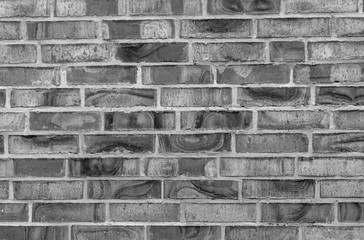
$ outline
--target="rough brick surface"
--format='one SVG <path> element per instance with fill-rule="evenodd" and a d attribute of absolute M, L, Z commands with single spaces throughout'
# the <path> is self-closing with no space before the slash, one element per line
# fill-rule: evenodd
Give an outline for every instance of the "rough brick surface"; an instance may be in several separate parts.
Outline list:
<path fill-rule="evenodd" d="M 362 240 L 364 232 L 364 108 L 364 35 L 363 0 L 0 0 L 0 240 L 315 240 Z"/>

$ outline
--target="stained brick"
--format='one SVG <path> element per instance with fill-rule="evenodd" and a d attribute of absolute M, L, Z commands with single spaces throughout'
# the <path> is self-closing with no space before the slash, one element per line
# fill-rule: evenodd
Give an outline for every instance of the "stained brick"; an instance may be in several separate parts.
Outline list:
<path fill-rule="evenodd" d="M 289 67 L 285 65 L 241 65 L 239 66 L 219 66 L 217 69 L 217 83 L 226 84 L 238 84 L 242 85 L 253 84 L 279 83 L 289 83 L 290 72 Z"/>
<path fill-rule="evenodd" d="M 305 60 L 305 50 L 304 43 L 299 41 L 278 41 L 276 42 L 270 42 L 269 46 L 270 50 L 270 60 L 274 62 L 301 62 Z"/>
<path fill-rule="evenodd" d="M 12 107 L 68 107 L 79 106 L 81 101 L 80 94 L 79 90 L 75 89 L 66 89 L 58 88 L 56 89 L 15 89 L 11 91 L 11 96 L 10 103 Z"/>
<path fill-rule="evenodd" d="M 86 89 L 86 98 L 85 102 L 86 106 L 103 107 L 124 107 L 145 106 L 156 106 L 156 91 L 151 89 Z"/>
<path fill-rule="evenodd" d="M 83 131 L 100 130 L 101 126 L 101 117 L 99 113 L 91 112 L 59 112 L 55 113 L 51 112 L 30 112 L 30 130 L 49 131 Z"/>
<path fill-rule="evenodd" d="M 9 136 L 9 152 L 16 154 L 16 153 L 21 154 L 36 154 L 69 153 L 78 153 L 78 136 L 74 135 L 58 135 L 60 136 L 54 135 L 32 135 L 22 136 L 16 135 L 18 136 Z"/>
<path fill-rule="evenodd" d="M 148 21 L 140 20 L 134 20 L 132 21 L 111 21 L 103 22 L 103 38 L 106 39 L 166 39 L 174 37 L 174 25 L 173 21 L 169 20 L 146 20 Z"/>
<path fill-rule="evenodd" d="M 257 1 L 253 0 L 235 0 L 231 1 L 223 0 L 208 0 L 207 10 L 209 14 L 240 14 L 244 13 L 251 14 L 267 14 L 278 13 L 280 9 L 280 1 L 278 0 Z"/>
<path fill-rule="evenodd" d="M 27 222 L 28 220 L 28 208 L 27 204 L 13 204 L 4 203 L 0 204 L 0 222 Z"/>
<path fill-rule="evenodd" d="M 263 204 L 261 209 L 262 213 L 262 222 L 281 223 L 331 223 L 333 220 L 333 204 L 320 204 L 298 203 L 271 203 L 269 204 Z"/>
<path fill-rule="evenodd" d="M 89 21 L 69 21 L 65 22 L 27 22 L 27 33 L 28 39 L 32 40 L 37 39 L 35 40 L 52 39 L 93 39 L 97 37 L 96 29 L 97 27 L 95 22 Z"/>
<path fill-rule="evenodd" d="M 56 10 L 55 12 L 56 16 L 96 16 L 110 16 L 118 14 L 118 0 L 105 0 L 101 2 L 97 0 L 56 0 Z"/>
<path fill-rule="evenodd" d="M 77 240 L 93 239 L 102 240 L 115 240 L 124 235 L 127 239 L 140 240 L 144 240 L 144 227 L 140 226 L 72 226 L 72 239 Z"/>
<path fill-rule="evenodd" d="M 105 205 L 96 203 L 83 203 L 85 204 L 79 203 L 37 203 L 33 205 L 33 222 L 105 222 Z"/>
<path fill-rule="evenodd" d="M 308 56 L 309 60 L 326 60 L 330 61 L 341 60 L 346 60 L 359 59 L 364 57 L 364 42 L 358 41 L 352 42 L 348 41 L 346 42 L 308 42 Z"/>
<path fill-rule="evenodd" d="M 248 240 L 265 239 L 269 240 L 278 239 L 283 236 L 291 240 L 297 240 L 298 238 L 298 228 L 292 227 L 253 227 L 231 226 L 233 227 L 227 226 L 225 232 L 225 239 L 228 240 L 239 240 L 241 239 Z"/>
<path fill-rule="evenodd" d="M 355 132 L 351 133 L 343 133 L 321 134 L 313 134 L 313 148 L 314 152 L 321 153 L 327 153 L 350 152 L 364 152 L 363 144 L 361 144 L 363 133 L 358 133 Z"/>
<path fill-rule="evenodd" d="M 236 19 L 210 19 L 206 20 L 181 20 L 181 31 L 180 36 L 183 38 L 244 38 L 251 37 L 252 33 L 252 20 Z"/>
<path fill-rule="evenodd" d="M 197 236 L 202 239 L 217 240 L 221 239 L 221 231 L 220 227 L 216 226 L 149 226 L 148 231 L 150 238 L 148 239 L 153 240 L 167 239 L 182 240 L 187 238 L 190 236 Z"/>
<path fill-rule="evenodd" d="M 258 88 L 238 88 L 238 92 L 237 101 L 240 106 L 291 106 L 308 105 L 310 97 L 310 92 L 309 88 L 293 87 L 284 87 L 280 88 L 270 87 L 262 87 Z"/>
<path fill-rule="evenodd" d="M 353 202 L 343 202 L 338 204 L 338 218 L 339 222 L 354 223 L 363 223 L 364 221 L 364 215 L 363 213 L 364 205 L 363 203 Z"/>
<path fill-rule="evenodd" d="M 213 82 L 213 77 L 209 66 L 197 65 L 191 66 L 151 66 L 142 68 L 142 74 L 143 84 L 148 85 L 162 85 L 185 84 L 209 84 Z"/>
<path fill-rule="evenodd" d="M 9 113 L 0 113 L 0 131 L 20 131 L 24 130 L 25 126 L 25 117 L 24 113 L 13 113 L 7 112 Z"/>

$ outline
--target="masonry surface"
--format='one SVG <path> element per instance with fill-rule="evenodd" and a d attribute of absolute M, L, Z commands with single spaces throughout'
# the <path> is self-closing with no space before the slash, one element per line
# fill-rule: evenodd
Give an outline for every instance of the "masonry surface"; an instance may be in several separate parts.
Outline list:
<path fill-rule="evenodd" d="M 364 240 L 364 27 L 363 0 L 0 0 L 0 240 L 284 240 Z"/>

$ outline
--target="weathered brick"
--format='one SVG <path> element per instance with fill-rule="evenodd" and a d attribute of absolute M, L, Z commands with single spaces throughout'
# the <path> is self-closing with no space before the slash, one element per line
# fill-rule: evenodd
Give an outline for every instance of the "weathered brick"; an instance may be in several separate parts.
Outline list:
<path fill-rule="evenodd" d="M 338 37 L 359 37 L 364 36 L 364 30 L 363 23 L 364 25 L 364 20 L 360 18 L 336 18 L 333 27 L 335 32 Z"/>
<path fill-rule="evenodd" d="M 198 65 L 186 66 L 182 66 L 152 66 L 142 67 L 142 74 L 143 84 L 148 85 L 162 85 L 185 84 L 211 84 L 213 81 L 213 77 L 209 66 Z"/>
<path fill-rule="evenodd" d="M 1 203 L 0 206 L 0 222 L 27 222 L 28 220 L 28 209 L 27 204 L 15 204 Z M 2 233 L 1 230 L 0 233 Z"/>
<path fill-rule="evenodd" d="M 9 182 L 5 181 L 0 181 L 0 199 L 7 199 L 9 196 Z"/>
<path fill-rule="evenodd" d="M 111 60 L 113 56 L 114 52 L 114 46 L 106 43 L 100 44 L 67 44 L 45 45 L 41 45 L 42 62 L 47 63 L 62 63 L 85 62 L 107 62 Z"/>
<path fill-rule="evenodd" d="M 321 191 L 320 194 L 322 198 L 363 198 L 364 196 L 364 189 L 363 185 L 364 181 L 358 180 L 333 180 L 331 181 L 320 181 L 321 189 L 320 187 Z"/>
<path fill-rule="evenodd" d="M 282 199 L 303 198 L 313 198 L 314 194 L 315 182 L 312 180 L 259 180 L 261 181 L 253 180 L 243 180 L 242 185 L 242 194 L 243 198 L 278 198 Z"/>
<path fill-rule="evenodd" d="M 124 44 L 117 44 L 115 56 L 116 60 L 120 60 L 122 62 L 184 62 L 188 61 L 188 43 L 130 43 L 132 44 L 126 43 Z"/>
<path fill-rule="evenodd" d="M 95 204 L 69 203 L 36 203 L 33 207 L 33 222 L 105 222 L 105 205 L 96 203 Z"/>
<path fill-rule="evenodd" d="M 298 175 L 303 176 L 318 176 L 329 177 L 338 176 L 345 177 L 364 176 L 364 159 L 360 158 L 345 158 L 323 157 L 319 158 L 318 156 L 313 158 L 300 158 L 298 164 Z"/>
<path fill-rule="evenodd" d="M 260 88 L 238 88 L 238 92 L 237 101 L 240 106 L 289 106 L 308 105 L 310 97 L 310 88 L 292 87 L 284 87 L 280 88 L 268 87 L 262 87 Z"/>
<path fill-rule="evenodd" d="M 193 44 L 193 48 L 194 56 L 193 55 L 194 62 L 237 62 L 256 61 L 261 62 L 265 60 L 264 47 L 265 49 L 264 43 L 259 43 L 255 42 L 253 43 L 239 43 L 230 42 L 226 43 L 197 43 Z"/>
<path fill-rule="evenodd" d="M 151 89 L 86 89 L 86 98 L 85 102 L 86 106 L 103 107 L 124 107 L 145 106 L 156 106 L 156 91 Z"/>
<path fill-rule="evenodd" d="M 357 87 L 318 87 L 316 90 L 316 104 L 319 105 L 362 105 L 364 104 L 362 98 L 362 97 L 364 93 L 364 88 L 359 86 L 355 86 Z"/>
<path fill-rule="evenodd" d="M 271 203 L 269 204 L 262 204 L 262 222 L 281 223 L 331 223 L 333 220 L 333 204 L 320 204 L 298 203 Z"/>
<path fill-rule="evenodd" d="M 293 176 L 294 170 L 294 163 L 293 158 L 221 158 L 220 163 L 220 172 L 221 176 L 230 177 L 235 177 L 239 176 L 248 177 L 263 177 L 286 176 Z"/>
<path fill-rule="evenodd" d="M 54 238 L 58 240 L 68 240 L 69 233 L 68 232 L 68 227 L 66 226 L 34 226 L 30 227 L 27 227 L 27 236 L 26 240 L 50 240 Z"/>
<path fill-rule="evenodd" d="M 36 61 L 37 56 L 36 45 L 14 44 L 12 45 L 0 45 L 0 64 L 10 64 L 29 63 L 35 63 Z"/>
<path fill-rule="evenodd" d="M 364 228 L 362 227 L 341 227 L 339 226 L 335 227 L 327 226 L 321 227 L 323 226 L 319 227 L 305 227 L 303 231 L 304 237 L 304 239 L 317 240 L 334 240 L 338 239 L 353 240 L 357 240 L 361 239 L 364 234 Z"/>
<path fill-rule="evenodd" d="M 65 135 L 61 136 L 53 135 L 28 135 L 26 136 L 9 136 L 9 152 L 16 154 L 16 153 L 21 154 L 37 154 L 37 153 L 41 154 L 64 153 L 78 153 L 78 135 Z"/>
<path fill-rule="evenodd" d="M 252 21 L 243 19 L 210 19 L 206 20 L 181 20 L 181 28 L 180 37 L 183 38 L 236 38 L 247 38 L 252 36 Z"/>
<path fill-rule="evenodd" d="M 100 153 L 146 153 L 154 151 L 154 145 L 155 137 L 152 135 L 88 135 L 84 137 L 84 150 L 88 153 L 93 153 L 91 154 Z"/>
<path fill-rule="evenodd" d="M 216 159 L 202 158 L 150 158 L 145 161 L 144 165 L 145 171 L 145 175 L 152 177 L 202 177 L 212 177 L 217 175 L 217 164 L 215 160 Z"/>
<path fill-rule="evenodd" d="M 339 82 L 337 83 L 356 82 L 360 82 L 364 81 L 364 64 L 321 64 L 319 65 L 296 65 L 294 68 L 294 82 L 299 83 L 332 83 Z"/>
<path fill-rule="evenodd" d="M 0 154 L 3 154 L 4 152 L 4 136 L 0 135 Z"/>
<path fill-rule="evenodd" d="M 11 159 L 12 164 L 9 167 L 9 171 L 11 167 L 13 172 L 12 174 L 13 176 L 22 177 L 62 177 L 65 175 L 65 171 L 64 164 L 62 159 L 50 159 Z"/>
<path fill-rule="evenodd" d="M 138 159 L 114 158 L 89 158 L 85 159 L 69 159 L 69 175 L 73 177 L 88 177 L 109 176 L 113 176 L 117 177 L 122 176 L 139 176 L 139 163 Z"/>
<path fill-rule="evenodd" d="M 22 182 L 14 182 L 14 195 L 15 199 L 24 200 L 62 200 L 81 199 L 83 196 L 83 182 L 77 181 L 26 181 Z"/>
<path fill-rule="evenodd" d="M 13 89 L 11 92 L 11 97 L 10 101 L 11 107 L 67 107 L 80 106 L 81 99 L 80 98 L 80 93 L 78 89 L 66 89 L 58 88 L 56 89 Z"/>
<path fill-rule="evenodd" d="M 5 177 L 9 177 L 14 176 L 14 165 L 12 160 L 3 159 L 5 160 L 0 160 L 0 178 Z"/>
<path fill-rule="evenodd" d="M 155 129 L 166 130 L 171 130 L 175 128 L 175 116 L 173 112 L 155 112 L 145 111 L 143 112 L 130 112 L 126 113 L 122 112 L 111 112 L 105 113 L 105 130 L 113 131 L 128 130 L 132 129 L 139 130 L 151 130 Z"/>
<path fill-rule="evenodd" d="M 169 153 L 182 153 L 205 152 L 219 152 L 230 151 L 231 145 L 231 135 L 227 133 L 217 133 L 213 134 L 179 134 L 163 135 L 159 136 L 159 140 L 160 152 Z"/>
<path fill-rule="evenodd" d="M 32 68 L 10 67 L 5 68 L 0 68 L 0 85 L 3 86 L 58 86 L 60 83 L 60 73 L 58 68 Z"/>
<path fill-rule="evenodd" d="M 233 112 L 221 111 L 217 112 L 213 111 L 201 111 L 197 112 L 181 112 L 181 129 L 224 129 L 235 130 L 246 129 L 251 128 L 252 124 L 252 112 L 248 111 Z"/>
<path fill-rule="evenodd" d="M 20 39 L 20 22 L 0 22 L 0 39 L 3 40 L 15 40 Z"/>
<path fill-rule="evenodd" d="M 2 0 L 0 3 L 0 17 L 44 17 L 49 16 L 50 11 L 49 4 L 49 0 Z"/>
<path fill-rule="evenodd" d="M 265 37 L 269 38 L 274 37 L 307 37 L 330 36 L 330 32 L 329 19 L 327 18 L 288 18 L 284 19 L 262 19 L 258 21 L 258 30 L 257 37 Z"/>
<path fill-rule="evenodd" d="M 140 226 L 72 226 L 72 240 L 85 240 L 89 239 L 106 240 L 117 240 L 121 237 L 125 239 L 136 240 L 141 240 L 145 239 L 144 234 L 144 227 Z"/>
<path fill-rule="evenodd" d="M 0 226 L 0 230 L 2 238 L 6 240 L 10 239 L 25 240 L 29 240 L 27 239 L 26 238 L 26 227 L 22 226 L 23 227 L 17 226 Z M 34 240 L 33 238 L 32 240 Z"/>
<path fill-rule="evenodd" d="M 180 209 L 180 205 L 178 204 L 165 203 L 161 204 L 153 203 L 131 203 L 121 204 L 110 203 L 110 219 L 113 221 L 128 222 L 126 221 L 141 222 L 178 222 L 180 217 L 179 215 Z"/>
<path fill-rule="evenodd" d="M 147 181 L 137 180 L 130 181 L 110 180 L 97 180 L 93 181 L 88 181 L 88 198 L 93 199 L 161 199 L 161 181 L 151 180 Z"/>
<path fill-rule="evenodd" d="M 209 222 L 213 223 L 218 222 L 256 222 L 256 208 L 255 204 L 233 204 L 229 203 L 219 204 L 210 204 L 202 203 L 198 204 L 190 203 L 185 205 L 185 218 L 187 222 Z"/>
<path fill-rule="evenodd" d="M 238 200 L 238 181 L 209 180 L 201 181 L 202 180 L 180 181 L 172 180 L 174 181 L 164 181 L 164 198 L 167 199 L 225 199 Z"/>
<path fill-rule="evenodd" d="M 268 0 L 264 1 L 248 0 L 208 0 L 208 4 L 207 9 L 209 14 L 240 14 L 244 13 L 253 14 L 264 14 L 279 13 L 280 9 L 280 0 Z"/>
<path fill-rule="evenodd" d="M 99 113 L 91 112 L 45 112 L 30 112 L 30 130 L 49 131 L 81 131 L 100 130 L 101 126 L 101 117 Z"/>
<path fill-rule="evenodd" d="M 165 107 L 197 107 L 230 106 L 231 104 L 231 89 L 227 88 L 162 88 L 161 93 L 161 105 Z"/>
<path fill-rule="evenodd" d="M 136 83 L 136 79 L 137 71 L 136 67 L 130 66 L 85 66 L 83 67 L 69 67 L 67 70 L 67 83 L 71 85 L 95 85 L 128 84 L 132 84 Z"/>
<path fill-rule="evenodd" d="M 148 231 L 149 237 L 148 239 L 153 240 L 165 240 L 169 239 L 178 240 L 182 240 L 187 239 L 191 237 L 197 237 L 197 239 L 216 240 L 221 240 L 221 228 L 217 226 L 150 226 L 147 231 Z"/>
<path fill-rule="evenodd" d="M 330 122 L 330 117 L 329 113 L 322 111 L 258 111 L 258 129 L 304 129 L 325 128 L 329 128 Z"/>
<path fill-rule="evenodd" d="M 93 39 L 97 37 L 96 28 L 96 23 L 91 21 L 69 21 L 65 22 L 27 22 L 27 33 L 28 39 L 32 40 L 65 39 Z"/>
<path fill-rule="evenodd" d="M 334 123 L 336 128 L 343 129 L 356 129 L 363 130 L 364 128 L 364 112 L 362 111 L 335 111 L 334 114 Z"/>
<path fill-rule="evenodd" d="M 314 152 L 322 153 L 353 152 L 364 152 L 364 147 L 362 144 L 362 139 L 364 135 L 363 133 L 352 133 L 344 133 L 322 134 L 313 134 L 313 148 Z"/>
<path fill-rule="evenodd" d="M 306 135 L 302 134 L 283 133 L 281 134 L 242 134 L 236 135 L 236 151 L 244 153 L 254 152 L 259 153 L 283 153 L 304 152 L 308 152 L 308 139 Z"/>
<path fill-rule="evenodd" d="M 228 226 L 225 230 L 225 240 L 242 240 L 240 239 L 248 240 L 255 240 L 260 239 L 271 240 L 285 238 L 288 240 L 298 240 L 298 228 L 292 227 L 250 227 L 234 226 L 230 227 Z"/>
<path fill-rule="evenodd" d="M 25 126 L 25 117 L 24 113 L 12 113 L 8 112 L 6 113 L 0 113 L 0 131 L 20 131 L 24 130 Z"/>
<path fill-rule="evenodd" d="M 106 39 L 165 39 L 174 37 L 174 24 L 172 20 L 134 20 L 132 21 L 109 21 L 103 22 L 103 38 Z"/>
<path fill-rule="evenodd" d="M 102 1 L 94 0 L 56 0 L 56 10 L 55 12 L 56 16 L 95 16 L 93 15 L 100 16 L 112 16 L 118 14 L 118 0 L 106 0 Z"/>
<path fill-rule="evenodd" d="M 178 0 L 166 0 L 162 1 L 156 0 L 134 0 L 129 2 L 129 10 L 131 15 L 202 15 L 202 4 L 201 0 L 192 0 L 188 1 Z"/>
<path fill-rule="evenodd" d="M 363 215 L 364 204 L 362 203 L 350 202 L 347 202 L 343 203 L 339 203 L 338 206 L 338 218 L 339 222 L 344 222 L 359 223 L 363 223 L 364 221 L 364 213 Z"/>
<path fill-rule="evenodd" d="M 345 42 L 308 42 L 308 60 L 327 60 L 331 61 L 338 60 L 348 60 L 359 59 L 364 57 L 364 42 L 360 41 L 349 41 Z"/>
<path fill-rule="evenodd" d="M 284 65 L 242 65 L 238 66 L 219 66 L 217 69 L 217 83 L 226 84 L 238 84 L 242 85 L 253 84 L 278 83 L 288 83 L 290 80 L 290 70 L 288 66 Z"/>
<path fill-rule="evenodd" d="M 322 0 L 318 1 L 314 0 L 304 0 L 306 1 L 298 0 L 291 0 L 287 2 L 286 8 L 286 12 L 289 13 L 318 13 L 341 12 L 357 12 L 358 10 L 358 0 Z"/>
<path fill-rule="evenodd" d="M 274 62 L 301 62 L 305 60 L 305 50 L 304 43 L 300 41 L 277 41 L 275 42 L 271 42 L 269 43 L 270 55 L 270 60 Z"/>

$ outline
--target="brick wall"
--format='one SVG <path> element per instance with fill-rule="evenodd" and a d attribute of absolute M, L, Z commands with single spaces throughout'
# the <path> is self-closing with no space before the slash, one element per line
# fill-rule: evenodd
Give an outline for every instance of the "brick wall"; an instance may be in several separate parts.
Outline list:
<path fill-rule="evenodd" d="M 364 31 L 363 0 L 0 0 L 0 239 L 5 240 L 314 240 L 364 240 L 364 110 Z"/>

